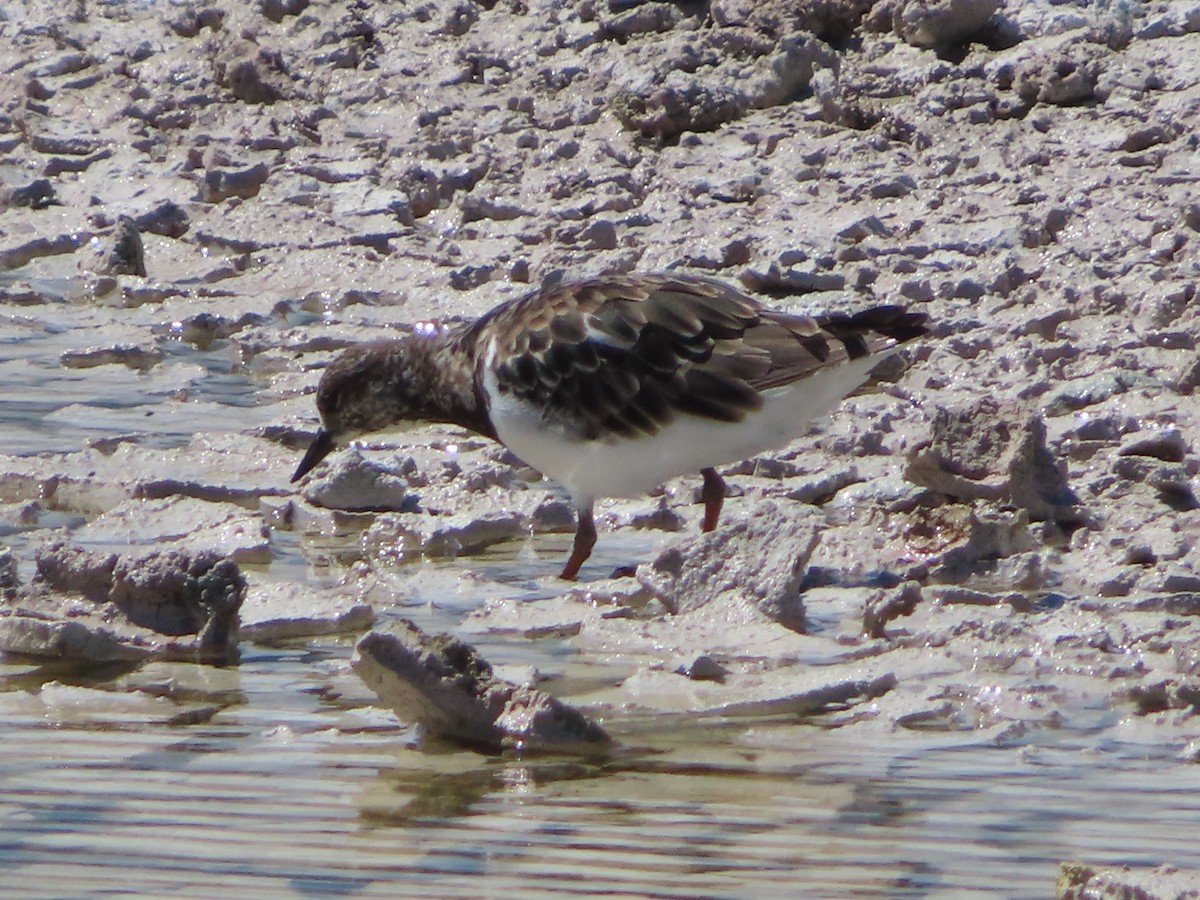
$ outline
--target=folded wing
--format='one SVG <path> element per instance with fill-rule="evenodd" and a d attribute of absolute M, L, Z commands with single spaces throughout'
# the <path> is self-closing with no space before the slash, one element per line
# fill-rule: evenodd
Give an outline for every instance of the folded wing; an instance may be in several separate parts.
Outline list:
<path fill-rule="evenodd" d="M 473 327 L 489 329 L 494 341 L 496 390 L 527 402 L 549 420 L 586 439 L 612 439 L 656 433 L 682 413 L 723 422 L 737 422 L 763 405 L 763 391 L 793 383 L 817 371 L 887 349 L 925 333 L 924 316 L 893 306 L 880 306 L 852 315 L 798 316 L 771 310 L 722 282 L 697 277 L 664 275 L 613 277 L 556 288 L 499 307 Z M 508 326 L 530 316 L 530 305 L 541 310 L 523 329 Z"/>

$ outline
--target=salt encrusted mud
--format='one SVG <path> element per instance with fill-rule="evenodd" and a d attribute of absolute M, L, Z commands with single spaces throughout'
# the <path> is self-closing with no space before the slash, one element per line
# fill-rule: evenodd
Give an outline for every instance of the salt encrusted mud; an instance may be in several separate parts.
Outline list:
<path fill-rule="evenodd" d="M 571 699 L 588 710 L 825 712 L 822 721 L 870 737 L 967 729 L 1000 741 L 1070 724 L 1078 710 L 1106 704 L 1122 715 L 1109 732 L 1177 748 L 1182 764 L 1195 764 L 1200 686 L 1200 501 L 1197 490 L 1200 179 L 1194 123 L 1200 120 L 1200 6 L 1188 0 L 1136 4 L 877 0 L 613 4 L 551 0 L 402 4 L 304 3 L 73 6 L 32 1 L 8 7 L 0 19 L 0 343 L 0 382 L 15 401 L 0 450 L 0 532 L 15 554 L 0 559 L 0 587 L 23 593 L 40 545 L 67 540 L 88 552 L 218 554 L 242 565 L 260 639 L 367 626 L 367 603 L 379 613 L 414 593 L 478 597 L 462 632 L 565 637 L 582 655 L 616 661 L 611 685 Z M 540 535 L 571 531 L 570 506 L 505 451 L 450 428 L 415 429 L 345 451 L 297 489 L 287 481 L 315 425 L 311 390 L 330 357 L 350 344 L 475 315 L 547 279 L 670 267 L 715 274 L 798 311 L 902 302 L 929 313 L 934 331 L 805 441 L 723 470 L 732 491 L 720 532 L 699 537 L 698 479 L 678 479 L 653 498 L 600 504 L 598 553 L 577 587 L 553 579 L 561 560 Z M 511 582 L 418 565 L 527 541 L 512 564 L 536 585 L 536 598 L 515 600 Z M 350 566 L 339 589 L 302 584 L 270 567 L 298 552 Z M 636 566 L 634 578 L 607 578 L 618 566 Z"/>
<path fill-rule="evenodd" d="M 275 582 L 250 586 L 240 610 L 239 633 L 243 640 L 265 642 L 338 633 L 359 634 L 375 622 L 375 610 L 351 586 L 315 591 L 311 585 L 293 582 Z"/>

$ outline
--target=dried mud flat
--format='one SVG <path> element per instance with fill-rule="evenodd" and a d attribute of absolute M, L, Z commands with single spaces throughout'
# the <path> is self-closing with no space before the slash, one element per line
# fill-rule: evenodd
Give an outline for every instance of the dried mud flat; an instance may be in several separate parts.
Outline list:
<path fill-rule="evenodd" d="M 1115 710 L 1107 735 L 1176 749 L 1181 768 L 1200 760 L 1200 501 L 1197 496 L 1200 185 L 1200 6 L 1194 3 L 990 3 L 985 0 L 658 3 L 464 2 L 376 5 L 275 0 L 250 5 L 82 4 L 15 3 L 0 13 L 0 342 L 11 445 L 0 444 L 0 522 L 15 552 L 0 559 L 5 628 L 31 634 L 36 547 L 160 548 L 184 559 L 234 559 L 246 572 L 242 635 L 261 639 L 363 628 L 418 579 L 485 597 L 460 634 L 567 635 L 580 652 L 625 660 L 631 675 L 572 701 L 590 714 L 811 715 L 882 742 L 895 730 L 984 733 L 1003 743 L 1068 724 L 1080 708 Z M 501 449 L 447 428 L 402 434 L 346 452 L 296 494 L 287 479 L 315 425 L 311 390 L 324 363 L 351 342 L 474 315 L 549 278 L 671 268 L 714 274 L 802 311 L 902 302 L 930 313 L 934 333 L 806 439 L 781 453 L 730 468 L 726 527 L 700 538 L 697 480 L 678 480 L 657 497 L 600 506 L 601 551 L 577 587 L 555 582 L 556 559 L 528 561 L 542 597 L 518 600 L 481 574 L 423 574 L 418 562 L 571 528 L 568 505 Z M 285 531 L 359 557 L 338 589 L 276 582 L 256 571 L 276 557 Z M 205 388 L 214 351 L 253 393 L 254 405 L 220 403 Z M 39 446 L 38 418 L 94 435 L 85 447 Z M 76 396 L 22 413 L 37 377 L 67 383 Z M 640 547 L 636 560 L 604 557 L 605 540 Z M 606 579 L 615 562 L 642 562 L 634 578 Z"/>

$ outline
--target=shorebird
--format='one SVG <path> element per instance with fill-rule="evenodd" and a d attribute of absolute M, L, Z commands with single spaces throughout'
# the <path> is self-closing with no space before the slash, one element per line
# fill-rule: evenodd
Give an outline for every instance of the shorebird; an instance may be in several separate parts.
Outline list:
<path fill-rule="evenodd" d="M 573 581 L 597 542 L 592 506 L 597 498 L 641 496 L 673 476 L 699 471 L 703 479 L 704 532 L 717 527 L 726 487 L 716 468 L 786 445 L 866 379 L 883 354 L 926 332 L 925 315 L 892 305 L 812 317 L 772 310 L 720 280 L 670 273 L 607 276 L 549 287 L 501 304 L 477 320 L 444 331 L 358 345 L 341 353 L 322 374 L 315 399 L 322 424 L 291 480 L 296 482 L 343 442 L 407 422 L 442 422 L 461 426 L 505 444 L 519 459 L 566 486 L 579 515 L 572 550 L 560 577 Z"/>

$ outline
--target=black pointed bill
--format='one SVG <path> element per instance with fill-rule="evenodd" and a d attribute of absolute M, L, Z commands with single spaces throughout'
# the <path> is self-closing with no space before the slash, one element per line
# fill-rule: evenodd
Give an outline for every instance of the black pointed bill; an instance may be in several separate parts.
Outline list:
<path fill-rule="evenodd" d="M 335 449 L 335 442 L 330 433 L 320 428 L 290 480 L 293 484 L 312 469 L 331 452 Z"/>

